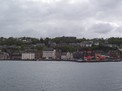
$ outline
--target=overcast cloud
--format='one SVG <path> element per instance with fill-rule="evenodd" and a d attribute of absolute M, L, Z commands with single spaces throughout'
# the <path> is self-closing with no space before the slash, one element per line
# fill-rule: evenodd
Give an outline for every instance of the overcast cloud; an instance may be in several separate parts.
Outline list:
<path fill-rule="evenodd" d="M 114 37 L 121 37 L 122 33 L 122 5 L 122 0 L 1 0 L 0 3 L 0 36 L 7 37 L 13 36 L 14 37 L 20 37 L 24 36 L 37 37 L 37 38 L 42 37 L 47 37 L 68 36 L 75 36 L 80 38 L 84 37 L 89 38 L 93 38 L 100 37 L 98 38 L 105 37 L 103 38 Z"/>

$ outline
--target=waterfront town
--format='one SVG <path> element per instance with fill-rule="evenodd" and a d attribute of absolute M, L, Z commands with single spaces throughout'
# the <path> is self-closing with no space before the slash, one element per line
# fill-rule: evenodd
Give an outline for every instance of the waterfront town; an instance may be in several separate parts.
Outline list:
<path fill-rule="evenodd" d="M 99 61 L 121 61 L 122 57 L 122 38 L 111 38 L 105 39 L 101 38 L 89 39 L 84 39 L 86 38 L 79 39 L 75 37 L 66 37 L 62 36 L 64 37 L 48 38 L 44 38 L 46 39 L 40 38 L 41 39 L 27 37 L 15 38 L 11 37 L 9 38 L 5 38 L 1 37 L 0 40 L 0 60 L 4 61 L 5 60 L 28 60 L 43 61 L 48 60 L 63 61 L 61 60 L 68 61 Z"/>

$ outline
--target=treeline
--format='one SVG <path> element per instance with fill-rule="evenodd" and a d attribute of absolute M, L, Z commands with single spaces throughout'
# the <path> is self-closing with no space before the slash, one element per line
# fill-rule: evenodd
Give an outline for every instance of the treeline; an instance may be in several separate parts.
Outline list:
<path fill-rule="evenodd" d="M 115 44 L 119 46 L 121 46 L 122 44 L 122 38 L 117 37 L 113 37 L 106 39 L 100 38 L 88 39 L 84 38 L 68 37 L 62 36 L 64 37 L 48 38 L 50 37 L 44 38 L 40 38 L 24 37 L 17 38 L 11 37 L 8 38 L 0 37 L 0 46 L 16 46 L 16 50 L 24 50 L 28 48 L 33 49 L 43 50 L 45 48 L 54 48 L 60 50 L 64 52 L 67 51 L 72 52 L 85 49 L 78 45 L 78 43 L 83 43 L 81 42 L 88 41 L 99 42 L 99 46 L 93 46 L 89 49 L 94 49 L 92 50 L 99 49 L 107 50 L 112 48 L 103 46 L 105 43 L 110 44 Z M 5 50 L 3 47 L 2 50 Z"/>
<path fill-rule="evenodd" d="M 32 44 L 43 43 L 47 45 L 49 44 L 47 43 L 53 42 L 57 44 L 62 43 L 79 43 L 88 39 L 82 38 L 83 39 L 78 39 L 75 37 L 63 37 L 49 38 L 50 37 L 44 38 L 40 38 L 39 40 L 39 38 L 25 37 L 18 38 L 10 37 L 8 38 L 0 37 L 0 45 L 21 45 Z"/>
<path fill-rule="evenodd" d="M 113 44 L 122 44 L 122 38 L 116 37 L 112 37 L 107 39 L 99 38 L 92 39 L 80 38 L 79 39 L 75 37 L 66 37 L 62 36 L 64 37 L 48 38 L 50 37 L 44 38 L 42 38 L 38 39 L 40 38 L 25 37 L 16 38 L 12 37 L 7 38 L 1 37 L 0 38 L 0 45 L 19 45 L 23 44 L 21 45 L 26 44 L 32 44 L 43 43 L 48 44 L 48 42 L 55 42 L 56 44 L 63 43 L 81 43 L 83 41 L 98 41 L 104 43 L 107 41 L 108 43 Z"/>
<path fill-rule="evenodd" d="M 113 44 L 121 45 L 122 43 L 122 38 L 115 38 L 113 37 L 108 39 L 108 43 Z"/>

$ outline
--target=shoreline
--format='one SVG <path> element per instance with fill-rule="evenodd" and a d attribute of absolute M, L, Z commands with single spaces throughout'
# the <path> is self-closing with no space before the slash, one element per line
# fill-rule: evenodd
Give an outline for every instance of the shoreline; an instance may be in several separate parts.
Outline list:
<path fill-rule="evenodd" d="M 42 62 L 46 61 L 45 62 L 51 61 L 49 62 L 71 62 L 84 63 L 93 63 L 106 62 L 122 62 L 122 59 L 118 60 L 114 59 L 116 60 L 100 60 L 102 61 L 94 60 L 84 61 L 86 60 L 82 61 L 74 60 L 27 60 L 15 59 L 17 60 L 13 59 L 15 60 L 7 59 L 2 59 L 4 60 L 0 59 L 0 61 L 20 61 L 18 62 L 23 61 L 28 62 L 26 61 L 30 62 L 29 61 L 39 62 L 43 61 Z"/>

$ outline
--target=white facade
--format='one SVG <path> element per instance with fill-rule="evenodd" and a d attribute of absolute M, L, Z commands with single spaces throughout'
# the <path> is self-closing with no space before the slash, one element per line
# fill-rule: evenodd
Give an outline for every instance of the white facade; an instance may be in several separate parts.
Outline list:
<path fill-rule="evenodd" d="M 81 43 L 81 47 L 92 47 L 93 43 L 93 41 L 84 41 Z"/>
<path fill-rule="evenodd" d="M 65 52 L 62 56 L 61 54 L 61 59 L 66 60 L 72 60 L 73 58 L 73 54 L 69 52 L 66 53 Z"/>
<path fill-rule="evenodd" d="M 61 59 L 66 60 L 67 60 L 67 56 L 65 55 L 61 55 Z"/>
<path fill-rule="evenodd" d="M 25 59 L 30 60 L 36 59 L 35 58 L 35 53 L 22 53 L 22 59 L 25 60 L 23 59 L 27 60 Z"/>
<path fill-rule="evenodd" d="M 43 51 L 43 56 L 42 57 L 46 59 L 56 59 L 56 50 L 52 50 L 54 51 Z"/>

